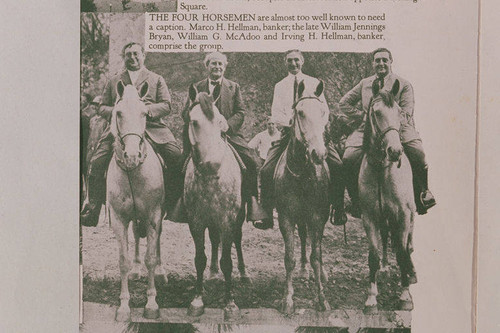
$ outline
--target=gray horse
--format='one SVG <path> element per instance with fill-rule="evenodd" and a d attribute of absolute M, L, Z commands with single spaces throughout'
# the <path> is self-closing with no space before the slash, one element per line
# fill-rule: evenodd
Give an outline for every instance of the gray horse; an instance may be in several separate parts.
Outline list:
<path fill-rule="evenodd" d="M 393 99 L 399 89 L 399 83 L 397 79 L 390 91 L 381 90 L 377 84 L 373 84 L 373 97 L 369 111 L 364 134 L 364 145 L 365 155 L 362 161 L 359 178 L 360 205 L 364 227 L 369 241 L 369 256 L 370 284 L 369 295 L 365 305 L 365 313 L 372 313 L 378 310 L 376 297 L 378 293 L 376 281 L 377 274 L 380 269 L 379 244 L 379 232 L 382 240 L 383 250 L 382 266 L 387 266 L 387 236 L 391 235 L 392 244 L 396 254 L 401 273 L 401 281 L 403 289 L 400 299 L 400 309 L 405 310 L 413 310 L 413 304 L 408 285 L 417 281 L 413 263 L 411 259 L 413 226 L 416 207 L 413 193 L 411 167 L 402 147 L 399 134 L 400 122 L 400 109 Z"/>
<path fill-rule="evenodd" d="M 328 120 L 328 107 L 319 98 L 323 91 L 323 84 L 321 80 L 317 87 L 305 87 L 303 81 L 298 84 L 298 99 L 293 108 L 294 113 L 290 140 L 277 165 L 274 177 L 275 181 L 275 194 L 280 230 L 284 239 L 285 247 L 286 288 L 284 294 L 282 311 L 287 314 L 292 314 L 294 309 L 292 280 L 295 266 L 294 251 L 294 231 L 297 224 L 302 245 L 302 271 L 304 271 L 306 262 L 305 253 L 306 237 L 308 233 L 311 240 L 311 250 L 310 263 L 313 269 L 318 296 L 317 303 L 318 310 L 322 311 L 331 309 L 324 295 L 323 283 L 327 282 L 328 278 L 322 267 L 322 251 L 321 246 L 324 228 L 329 215 L 329 203 L 328 196 L 329 174 L 325 160 L 326 150 L 323 134 Z M 306 91 L 307 88 L 314 89 L 314 91 Z"/>
<path fill-rule="evenodd" d="M 220 264 L 225 280 L 225 304 L 224 312 L 226 321 L 240 317 L 239 309 L 234 300 L 232 290 L 232 266 L 231 250 L 234 241 L 238 254 L 239 268 L 242 279 L 247 279 L 241 248 L 241 230 L 245 215 L 241 194 L 241 184 L 242 178 L 240 167 L 232 150 L 220 134 L 228 129 L 227 121 L 216 108 L 213 97 L 204 92 L 198 93 L 192 85 L 188 91 L 191 102 L 189 114 L 189 139 L 192 147 L 191 158 L 187 166 L 185 178 L 184 201 L 187 208 L 186 212 L 191 234 L 196 247 L 195 264 L 197 273 L 196 294 L 188 310 L 188 315 L 199 316 L 204 312 L 204 304 L 202 299 L 203 285 L 203 276 L 207 260 L 204 249 L 205 245 L 205 231 L 208 227 L 212 246 L 212 261 L 211 270 L 212 276 L 217 270 L 217 251 L 220 239 L 222 247 L 222 252 Z"/>

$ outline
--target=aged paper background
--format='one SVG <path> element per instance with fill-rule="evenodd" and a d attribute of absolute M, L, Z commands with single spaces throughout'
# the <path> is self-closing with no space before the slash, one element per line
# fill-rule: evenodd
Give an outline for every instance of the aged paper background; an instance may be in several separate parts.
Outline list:
<path fill-rule="evenodd" d="M 489 0 L 482 3 L 481 17 L 482 21 L 481 34 L 480 81 L 481 85 L 479 138 L 480 142 L 479 157 L 479 170 L 478 213 L 479 217 L 478 248 L 478 307 L 477 311 L 478 321 L 477 332 L 500 332 L 500 272 L 499 266 L 500 244 L 500 211 L 498 201 L 498 190 L 500 186 L 500 157 L 499 140 L 500 118 L 500 96 L 499 92 L 500 82 L 499 74 L 500 70 L 500 45 L 498 35 L 499 24 L 497 15 L 500 9 L 500 3 Z"/>
<path fill-rule="evenodd" d="M 0 84 L 2 93 L 1 152 L 0 172 L 2 176 L 0 203 L 1 235 L 0 332 L 76 332 L 78 328 L 78 197 L 79 7 L 77 2 L 57 0 L 46 3 L 31 1 L 22 5 L 14 1 L 3 4 L 0 34 L 6 43 L 0 52 L 2 65 L 7 71 Z M 392 10 L 398 10 L 390 38 L 385 45 L 392 50 L 395 59 L 393 70 L 413 83 L 416 96 L 416 122 L 423 139 L 430 168 L 430 184 L 439 204 L 427 215 L 416 219 L 414 259 L 420 282 L 412 289 L 415 303 L 412 332 L 471 332 L 472 256 L 474 205 L 474 165 L 477 57 L 477 2 L 468 0 L 440 1 L 422 0 L 417 6 L 395 5 Z M 393 2 L 387 2 L 384 7 L 390 8 Z"/>

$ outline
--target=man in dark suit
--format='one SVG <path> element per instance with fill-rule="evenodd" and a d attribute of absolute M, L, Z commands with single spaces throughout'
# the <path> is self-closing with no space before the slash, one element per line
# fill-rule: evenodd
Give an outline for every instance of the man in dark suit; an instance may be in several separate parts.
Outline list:
<path fill-rule="evenodd" d="M 242 98 L 239 84 L 229 80 L 224 77 L 224 73 L 227 63 L 227 58 L 223 53 L 215 52 L 207 55 L 204 61 L 208 74 L 207 78 L 194 84 L 194 86 L 198 92 L 205 92 L 215 96 L 216 106 L 220 112 L 226 119 L 229 128 L 225 134 L 228 142 L 236 151 L 244 164 L 246 169 L 243 173 L 243 178 L 242 191 L 243 197 L 247 202 L 247 220 L 252 221 L 264 218 L 263 212 L 260 208 L 257 199 L 258 194 L 257 175 L 257 167 L 260 162 L 259 158 L 254 150 L 248 147 L 248 143 L 244 138 L 241 131 L 245 115 L 245 109 Z M 183 132 L 183 149 L 186 159 L 191 151 L 191 146 L 188 135 L 189 112 L 190 102 L 189 99 L 183 112 L 184 125 Z"/>
<path fill-rule="evenodd" d="M 163 77 L 146 69 L 144 65 L 145 56 L 143 46 L 133 42 L 125 45 L 122 51 L 122 55 L 125 65 L 125 71 L 111 78 L 105 87 L 102 98 L 102 103 L 98 111 L 98 115 L 105 119 L 110 120 L 117 98 L 116 86 L 120 80 L 126 85 L 131 84 L 137 88 L 147 81 L 149 88 L 147 94 L 143 99 L 148 109 L 146 128 L 146 136 L 157 153 L 161 155 L 167 167 L 166 176 L 168 183 L 166 187 L 166 202 L 173 205 L 182 192 L 182 179 L 181 175 L 182 155 L 180 148 L 177 144 L 173 135 L 162 118 L 171 112 L 170 93 Z M 110 132 L 109 124 L 94 148 L 89 146 L 90 164 L 88 172 L 88 185 L 87 198 L 81 213 L 81 224 L 87 226 L 97 226 L 100 209 L 105 200 L 105 174 L 113 153 L 113 137 Z"/>

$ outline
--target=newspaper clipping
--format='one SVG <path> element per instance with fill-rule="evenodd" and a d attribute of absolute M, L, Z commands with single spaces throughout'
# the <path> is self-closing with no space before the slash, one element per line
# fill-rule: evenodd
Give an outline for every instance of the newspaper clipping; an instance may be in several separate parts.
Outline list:
<path fill-rule="evenodd" d="M 81 333 L 120 330 L 134 332 L 196 332 L 470 332 L 473 326 L 473 284 L 474 184 L 478 3 L 465 1 L 387 0 L 219 0 L 121 0 L 81 0 L 80 135 L 80 217 Z"/>

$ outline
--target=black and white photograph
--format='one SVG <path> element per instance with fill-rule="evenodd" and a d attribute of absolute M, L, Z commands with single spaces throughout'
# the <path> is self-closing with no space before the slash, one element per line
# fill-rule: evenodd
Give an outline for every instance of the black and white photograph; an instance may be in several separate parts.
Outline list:
<path fill-rule="evenodd" d="M 409 286 L 418 282 L 411 255 L 414 250 L 413 234 L 414 222 L 437 204 L 428 181 L 429 166 L 414 118 L 416 95 L 410 82 L 397 74 L 391 51 L 382 47 L 369 52 L 307 52 L 296 48 L 279 52 L 146 53 L 143 45 L 144 15 L 82 14 L 81 115 L 81 241 L 83 272 L 83 320 L 105 310 L 119 322 L 142 321 L 224 324 L 282 324 L 307 327 L 364 328 L 410 331 L 413 302 Z"/>
<path fill-rule="evenodd" d="M 117 13 L 156 12 L 169 12 L 176 11 L 177 7 L 177 0 L 80 0 L 80 8 L 81 12 Z"/>

